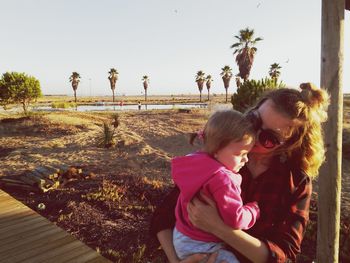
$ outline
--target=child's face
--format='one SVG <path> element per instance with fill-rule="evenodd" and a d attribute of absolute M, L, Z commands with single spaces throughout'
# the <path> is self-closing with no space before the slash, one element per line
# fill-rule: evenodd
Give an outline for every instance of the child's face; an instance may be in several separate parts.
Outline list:
<path fill-rule="evenodd" d="M 228 169 L 233 171 L 234 172 L 238 172 L 245 164 L 248 160 L 247 154 L 252 148 L 254 144 L 254 139 L 250 137 L 248 138 L 238 142 L 234 141 L 232 141 L 227 145 L 223 148 L 218 151 L 215 155 L 215 158 L 220 162 Z"/>

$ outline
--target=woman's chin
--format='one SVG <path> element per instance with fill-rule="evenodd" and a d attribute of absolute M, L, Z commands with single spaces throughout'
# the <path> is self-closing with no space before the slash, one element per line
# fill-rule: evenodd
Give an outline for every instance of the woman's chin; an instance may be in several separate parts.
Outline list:
<path fill-rule="evenodd" d="M 253 153 L 266 154 L 271 152 L 271 150 L 269 149 L 267 149 L 258 144 L 255 144 L 250 152 Z"/>

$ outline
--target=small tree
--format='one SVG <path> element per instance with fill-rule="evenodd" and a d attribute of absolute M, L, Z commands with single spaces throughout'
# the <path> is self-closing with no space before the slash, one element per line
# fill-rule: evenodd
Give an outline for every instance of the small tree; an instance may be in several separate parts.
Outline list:
<path fill-rule="evenodd" d="M 119 74 L 117 70 L 115 68 L 111 68 L 109 72 L 107 73 L 109 74 L 108 78 L 110 82 L 110 85 L 112 90 L 113 96 L 113 102 L 115 102 L 115 89 L 116 83 L 118 79 L 118 74 Z"/>
<path fill-rule="evenodd" d="M 27 114 L 28 107 L 31 102 L 36 99 L 42 96 L 39 79 L 38 81 L 34 76 L 29 76 L 24 73 L 12 72 L 5 72 L 0 80 L 0 103 L 5 107 L 9 104 L 22 104 L 23 109 L 25 114 Z"/>
<path fill-rule="evenodd" d="M 149 78 L 146 74 L 145 76 L 143 76 L 142 80 L 144 89 L 145 91 L 145 101 L 147 101 L 147 91 L 149 82 Z"/>
<path fill-rule="evenodd" d="M 231 102 L 234 109 L 239 111 L 244 112 L 255 104 L 261 95 L 269 90 L 280 88 L 286 86 L 281 82 L 278 83 L 274 80 L 267 77 L 265 79 L 257 80 L 247 80 L 241 84 L 237 91 L 231 98 Z"/>
<path fill-rule="evenodd" d="M 69 79 L 72 84 L 72 87 L 74 91 L 75 103 L 77 103 L 76 92 L 77 89 L 80 81 L 80 77 L 81 78 L 79 73 L 77 72 L 72 72 L 72 74 Z"/>
<path fill-rule="evenodd" d="M 210 98 L 210 92 L 211 84 L 213 80 L 211 75 L 207 75 L 206 80 L 206 85 L 208 92 L 208 102 Z"/>
<path fill-rule="evenodd" d="M 195 82 L 197 82 L 197 85 L 200 92 L 200 103 L 202 100 L 202 93 L 203 87 L 205 80 L 205 74 L 201 69 L 199 72 L 198 70 L 196 77 Z"/>
<path fill-rule="evenodd" d="M 226 104 L 228 100 L 228 90 L 230 83 L 230 81 L 232 77 L 232 69 L 230 68 L 231 67 L 227 65 L 222 68 L 222 72 L 220 74 L 222 77 L 224 83 L 224 87 L 226 91 Z"/>

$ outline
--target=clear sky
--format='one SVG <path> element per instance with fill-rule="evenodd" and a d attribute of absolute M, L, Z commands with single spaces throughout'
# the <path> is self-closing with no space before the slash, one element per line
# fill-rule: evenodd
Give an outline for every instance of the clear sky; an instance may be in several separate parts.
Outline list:
<path fill-rule="evenodd" d="M 321 0 L 240 0 L 122 0 L 1 0 L 0 13 L 0 73 L 11 71 L 25 72 L 39 79 L 44 94 L 73 94 L 68 78 L 73 71 L 79 72 L 82 78 L 77 95 L 111 95 L 108 77 L 109 68 L 116 67 L 120 75 L 116 90 L 117 94 L 140 95 L 143 90 L 141 79 L 144 74 L 150 77 L 149 94 L 197 94 L 198 90 L 194 81 L 197 70 L 201 70 L 213 76 L 212 93 L 224 93 L 223 83 L 219 75 L 224 65 L 230 65 L 236 75 L 238 71 L 230 46 L 237 41 L 233 36 L 238 34 L 239 30 L 248 27 L 255 30 L 255 35 L 264 38 L 257 45 L 258 49 L 251 73 L 251 78 L 258 79 L 267 76 L 269 67 L 273 63 L 279 63 L 282 67 L 281 79 L 288 85 L 295 86 L 302 82 L 310 81 L 320 85 L 321 7 Z M 344 68 L 343 91 L 350 94 L 350 12 L 346 11 L 345 21 Z M 229 92 L 234 92 L 236 88 L 233 80 Z"/>

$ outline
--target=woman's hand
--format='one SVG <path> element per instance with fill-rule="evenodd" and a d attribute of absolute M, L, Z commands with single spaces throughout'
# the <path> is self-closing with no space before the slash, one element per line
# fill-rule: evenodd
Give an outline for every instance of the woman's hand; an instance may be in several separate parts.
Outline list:
<path fill-rule="evenodd" d="M 207 204 L 201 201 L 197 198 L 193 198 L 187 207 L 189 218 L 192 224 L 197 227 L 204 231 L 209 232 L 213 234 L 215 228 L 219 225 L 224 223 L 218 213 L 215 202 L 213 200 L 201 193 L 200 194 L 201 197 Z"/>

